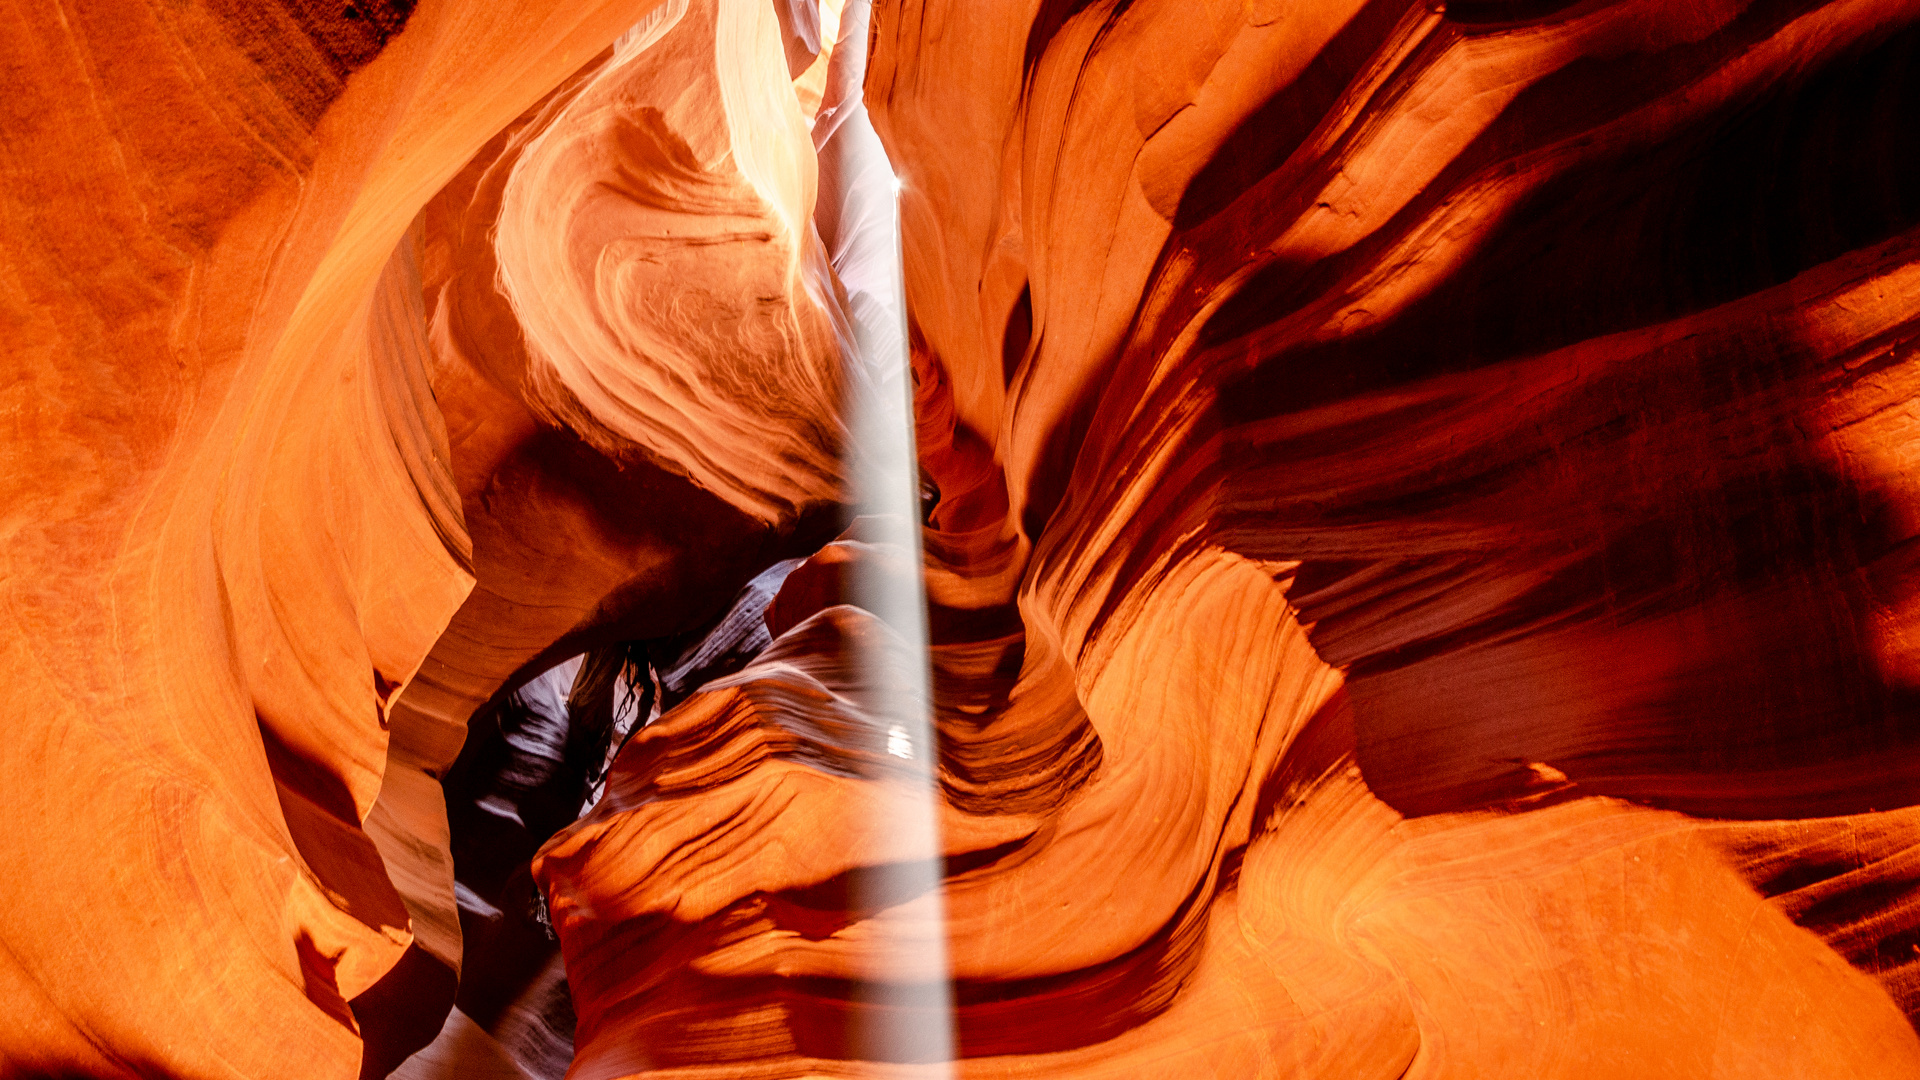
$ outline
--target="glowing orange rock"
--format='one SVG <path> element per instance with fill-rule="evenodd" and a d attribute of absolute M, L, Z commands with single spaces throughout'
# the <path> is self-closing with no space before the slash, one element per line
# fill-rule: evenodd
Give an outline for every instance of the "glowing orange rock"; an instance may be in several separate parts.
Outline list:
<path fill-rule="evenodd" d="M 117 4 L 23 12 L 0 38 L 8 74 L 4 126 L 14 163 L 0 182 L 9 366 L 19 405 L 6 449 L 10 710 L 14 749 L 0 758 L 11 807 L 0 908 L 0 1071 L 22 1075 L 353 1076 L 361 1049 L 345 1002 L 395 963 L 410 938 L 409 918 L 361 824 L 382 784 L 387 711 L 467 592 L 466 541 L 424 372 L 424 323 L 394 250 L 420 205 L 495 131 L 647 9 L 645 4 L 529 5 L 506 11 L 451 1 L 419 6 L 372 3 L 322 18 L 297 5 L 147 7 Z"/>
<path fill-rule="evenodd" d="M 1715 818 L 1866 814 L 1910 801 L 1914 750 L 1906 689 L 1906 430 L 1887 410 L 1908 399 L 1912 201 L 1884 193 L 1895 135 L 1866 135 L 1840 174 L 1803 172 L 1796 158 L 1902 76 L 1915 14 L 1842 3 L 1802 12 L 1733 4 L 1708 14 L 1634 3 L 1522 12 L 1501 6 L 1052 4 L 979 12 L 906 2 L 878 6 L 867 96 L 901 178 L 927 474 L 956 501 L 926 541 L 949 833 L 946 899 L 963 1073 L 970 1075 L 1402 1075 L 1415 1061 L 1435 1075 L 1810 1072 L 1903 1076 L 1920 1064 L 1906 956 L 1915 906 L 1873 885 L 1899 841 L 1836 866 L 1783 867 L 1840 822 L 1721 824 Z M 721 1061 L 730 1074 L 860 1074 L 865 1051 L 846 1040 L 863 942 L 889 921 L 886 909 L 802 919 L 852 869 L 796 855 L 736 865 L 747 851 L 800 851 L 836 810 L 762 819 L 658 790 L 556 839 L 543 863 L 573 954 L 603 972 L 594 943 L 639 941 L 660 963 L 581 991 L 594 1020 L 583 1075 L 625 1076 Z M 675 844 L 725 862 L 681 921 L 669 909 L 694 879 L 637 856 L 657 814 L 707 822 Z M 1794 209 L 1714 205 L 1754 171 L 1804 179 Z M 634 749 L 615 768 L 630 786 L 660 775 L 654 753 Z M 653 736 L 663 744 L 705 729 L 688 712 Z"/>
<path fill-rule="evenodd" d="M 1035 0 L 1024 4 L 674 0 L 576 4 L 130 5 L 108 2 L 24 12 L 1 37 L 0 310 L 12 375 L 4 479 L 8 828 L 0 837 L 0 1075 L 350 1077 L 362 1055 L 355 1013 L 419 1003 L 399 1035 L 367 1022 L 376 1073 L 436 1024 L 462 957 L 441 785 L 474 710 L 566 655 L 695 629 L 763 567 L 816 550 L 841 527 L 844 362 L 893 258 L 867 215 L 883 181 L 866 109 L 899 179 L 919 433 L 937 759 L 904 746 L 883 708 L 894 629 L 849 603 L 843 572 L 899 556 L 852 533 L 793 572 L 766 616 L 773 644 L 633 737 L 602 801 L 538 856 L 580 1023 L 573 1077 L 938 1074 L 856 1036 L 874 1012 L 954 1029 L 963 1076 L 1910 1076 L 1920 1073 L 1920 885 L 1911 869 L 1920 757 L 1920 453 L 1919 4 L 1884 0 L 1791 4 Z M 932 894 L 875 897 L 877 873 L 923 855 L 883 828 L 899 787 L 936 783 L 947 971 L 883 955 L 924 926 Z M 952 979 L 953 1010 L 918 1014 L 888 992 Z"/>

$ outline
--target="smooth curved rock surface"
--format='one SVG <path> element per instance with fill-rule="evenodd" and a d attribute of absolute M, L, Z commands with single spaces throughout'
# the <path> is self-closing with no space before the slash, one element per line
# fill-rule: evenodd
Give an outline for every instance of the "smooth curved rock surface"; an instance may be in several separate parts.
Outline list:
<path fill-rule="evenodd" d="M 1870 122 L 1903 109 L 1908 36 L 1895 9 L 1586 5 L 1546 14 L 1412 8 L 1053 4 L 979 12 L 903 2 L 878 7 L 867 99 L 902 177 L 925 468 L 943 495 L 927 537 L 946 802 L 947 906 L 959 1042 L 969 1075 L 1284 1075 L 1696 1075 L 1911 1071 L 1905 887 L 1871 890 L 1875 856 L 1803 871 L 1836 892 L 1825 916 L 1759 870 L 1789 838 L 1911 802 L 1912 718 L 1900 667 L 1902 433 L 1880 416 L 1901 395 L 1910 209 L 1894 188 L 1908 161 Z M 815 864 L 805 839 L 857 809 L 761 810 L 855 766 L 716 771 L 722 788 L 612 800 L 548 848 L 538 871 L 556 896 L 565 947 L 659 958 L 581 990 L 599 1009 L 577 1076 L 864 1073 L 847 1038 L 866 941 L 884 939 L 888 910 L 795 915 L 885 851 Z M 615 765 L 616 783 L 660 782 L 654 742 L 727 729 L 690 703 Z M 1846 115 L 1858 140 L 1825 176 L 1809 158 Z M 1799 187 L 1742 201 L 1723 187 L 1754 172 Z M 997 726 L 1054 750 L 1036 761 L 983 737 Z M 698 874 L 649 857 L 653 845 L 710 853 Z M 683 805 L 700 844 L 661 822 Z"/>
<path fill-rule="evenodd" d="M 1920 1074 L 1920 487 L 1920 151 L 1920 6 L 1909 1 L 1125 0 L 661 0 L 90 3 L 21 8 L 0 33 L 0 317 L 9 369 L 0 508 L 9 737 L 0 757 L 0 1077 L 720 1077 L 1909 1077 Z M 862 456 L 846 414 L 889 348 L 910 352 L 922 498 L 921 563 L 844 504 Z M 884 1022 L 952 1033 L 957 1062 L 920 1062 L 865 1037 Z M 891 711 L 927 664 L 938 754 L 919 754 Z M 926 587 L 928 654 L 860 589 Z M 931 790 L 941 848 L 925 852 L 889 824 Z M 940 892 L 884 892 L 907 862 L 939 876 Z"/>
<path fill-rule="evenodd" d="M 382 784 L 390 709 L 473 584 L 458 503 L 448 501 L 444 435 L 426 382 L 425 335 L 400 242 L 420 205 L 492 134 L 648 6 L 614 3 L 494 7 L 433 1 L 321 10 L 304 4 L 36 7 L 8 18 L 4 259 L 10 384 L 5 573 L 13 746 L 0 760 L 12 812 L 4 841 L 0 1058 L 17 1075 L 350 1076 L 361 1052 L 347 1002 L 398 960 L 411 937 L 407 912 L 362 824 Z"/>

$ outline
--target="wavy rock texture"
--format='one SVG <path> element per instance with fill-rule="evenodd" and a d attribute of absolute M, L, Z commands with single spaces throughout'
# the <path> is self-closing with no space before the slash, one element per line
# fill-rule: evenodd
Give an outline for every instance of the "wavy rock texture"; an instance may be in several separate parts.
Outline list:
<path fill-rule="evenodd" d="M 758 553 L 794 520 L 696 491 L 686 461 L 628 467 L 530 419 L 518 382 L 501 391 L 463 373 L 431 339 L 439 234 L 408 223 L 496 133 L 658 4 L 640 2 L 494 7 L 432 2 L 414 5 L 94 5 L 22 11 L 7 29 L 6 302 L 15 437 L 8 440 L 7 588 L 17 747 L 0 761 L 18 818 L 6 837 L 3 1069 L 21 1075 L 352 1076 L 362 1052 L 348 1003 L 412 953 L 447 966 L 458 957 L 437 772 L 458 749 L 468 706 L 568 631 L 669 590 L 719 581 L 715 605 L 761 565 L 757 554 L 729 562 L 726 546 Z M 597 545 L 564 544 L 572 564 L 544 574 L 537 542 L 573 515 L 587 533 L 617 506 Z M 467 664 L 462 631 L 503 595 L 533 631 L 500 619 Z M 818 455 L 832 409 L 814 409 L 789 456 Z M 670 630 L 703 618 L 697 598 L 652 615 Z M 663 524 L 634 493 L 665 499 L 683 512 Z M 810 493 L 832 486 L 796 468 L 783 478 Z M 675 575 L 669 563 L 697 550 L 702 568 Z M 562 579 L 562 604 L 533 606 Z M 491 491 L 500 511 L 467 515 Z"/>
<path fill-rule="evenodd" d="M 901 1 L 876 6 L 866 101 L 901 176 L 924 468 L 941 493 L 926 535 L 941 756 L 948 932 L 962 1073 L 984 1076 L 1908 1075 L 1920 1062 L 1911 1022 L 1914 906 L 1901 873 L 1914 759 L 1906 638 L 1912 238 L 1912 8 L 1895 5 L 1333 5 L 1045 3 L 980 9 Z M 849 882 L 896 856 L 864 820 L 888 783 L 851 661 L 822 666 L 818 600 L 781 598 L 769 653 L 649 727 L 616 762 L 607 800 L 536 859 L 577 986 L 580 1076 L 882 1074 L 849 1033 L 873 1004 L 871 947 L 915 906 L 849 907 Z"/>
<path fill-rule="evenodd" d="M 21 6 L 0 33 L 0 310 L 9 369 L 1 504 L 10 736 L 0 759 L 0 1076 L 635 1076 L 1909 1077 L 1920 1074 L 1919 535 L 1920 5 L 1894 0 L 1453 0 L 1013 0 L 689 0 L 91 3 Z M 925 512 L 923 564 L 841 512 L 858 349 L 910 348 Z M 946 967 L 914 966 L 934 897 L 881 891 L 890 867 L 928 860 L 888 819 L 921 791 L 937 794 Z M 926 586 L 930 655 L 914 656 L 850 581 Z M 896 744 L 904 665 L 929 663 L 938 758 Z M 877 1021 L 953 1030 L 958 1063 L 919 1062 L 862 1037 Z M 899 175 L 908 341 L 894 334 L 890 163 Z M 952 1009 L 922 1010 L 919 988 L 951 981 Z"/>
<path fill-rule="evenodd" d="M 814 152 L 792 83 L 777 63 L 783 39 L 771 8 L 676 1 L 661 7 L 491 139 L 423 210 L 426 320 L 431 329 L 435 392 L 447 417 L 454 477 L 475 542 L 476 588 L 428 656 L 421 678 L 397 707 L 395 730 L 409 736 L 389 775 L 446 777 L 454 832 L 406 832 L 421 860 L 441 868 L 408 897 L 419 919 L 457 926 L 456 875 L 490 908 L 479 942 L 453 940 L 415 972 L 398 971 L 368 1015 L 411 1007 L 417 1015 L 385 1041 L 389 1068 L 440 1030 L 464 959 L 483 964 L 459 1000 L 484 1025 L 500 1018 L 551 953 L 526 915 L 529 892 L 513 871 L 578 808 L 574 771 L 543 796 L 576 807 L 503 837 L 469 812 L 496 794 L 494 766 L 474 764 L 452 777 L 468 716 L 567 655 L 613 641 L 663 638 L 698 626 L 756 571 L 830 520 L 839 482 L 838 390 L 846 315 L 811 220 Z M 515 738 L 489 727 L 464 757 L 485 760 Z"/>
<path fill-rule="evenodd" d="M 489 136 L 643 12 L 646 4 L 358 4 L 346 12 L 303 4 L 107 4 L 23 7 L 7 19 L 4 194 L 1 199 L 9 394 L 4 524 L 10 748 L 0 759 L 11 812 L 3 859 L 0 1060 L 15 1075 L 351 1076 L 362 1049 L 346 1003 L 397 961 L 411 936 L 407 913 L 362 825 L 382 785 L 389 709 L 470 589 L 467 532 L 449 488 L 444 429 L 433 405 L 414 268 L 400 243 L 418 208 Z"/>

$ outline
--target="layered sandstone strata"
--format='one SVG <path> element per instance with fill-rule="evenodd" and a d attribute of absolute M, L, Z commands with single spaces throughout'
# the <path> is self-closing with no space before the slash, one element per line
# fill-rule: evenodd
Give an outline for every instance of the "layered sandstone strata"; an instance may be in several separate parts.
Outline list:
<path fill-rule="evenodd" d="M 582 4 L 90 2 L 20 11 L 4 33 L 0 250 L 13 434 L 6 442 L 7 829 L 0 833 L 0 1076 L 379 1076 L 447 1026 L 416 1070 L 485 1044 L 496 1069 L 569 1076 L 1910 1076 L 1920 1072 L 1915 484 L 1920 298 L 1920 6 L 1893 1 L 1388 2 L 605 0 Z M 922 557 L 843 518 L 854 461 L 845 414 L 866 351 L 909 349 L 925 502 Z M 928 664 L 938 756 L 896 752 L 897 672 Z M 862 604 L 859 574 L 926 586 L 928 647 Z M 884 340 L 893 270 L 881 149 L 899 179 L 908 340 Z M 881 1016 L 953 1034 L 951 1067 L 861 1037 Z M 937 794 L 938 858 L 884 827 L 906 790 Z M 506 1033 L 511 1017 L 561 1003 L 578 1024 L 535 1053 Z M 875 891 L 902 862 L 939 874 L 939 894 Z M 946 960 L 916 969 L 913 936 L 936 924 Z"/>

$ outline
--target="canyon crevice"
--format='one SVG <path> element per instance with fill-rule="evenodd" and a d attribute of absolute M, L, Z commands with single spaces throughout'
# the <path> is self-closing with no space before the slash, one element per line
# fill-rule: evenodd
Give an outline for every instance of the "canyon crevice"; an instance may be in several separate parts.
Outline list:
<path fill-rule="evenodd" d="M 1903 0 L 1205 0 L 259 0 L 16 4 L 0 45 L 0 320 L 6 343 L 0 566 L 9 734 L 0 757 L 0 1077 L 987 1077 L 1915 1077 L 1920 1071 L 1920 3 Z M 880 445 L 871 404 L 896 406 L 913 446 Z"/>

